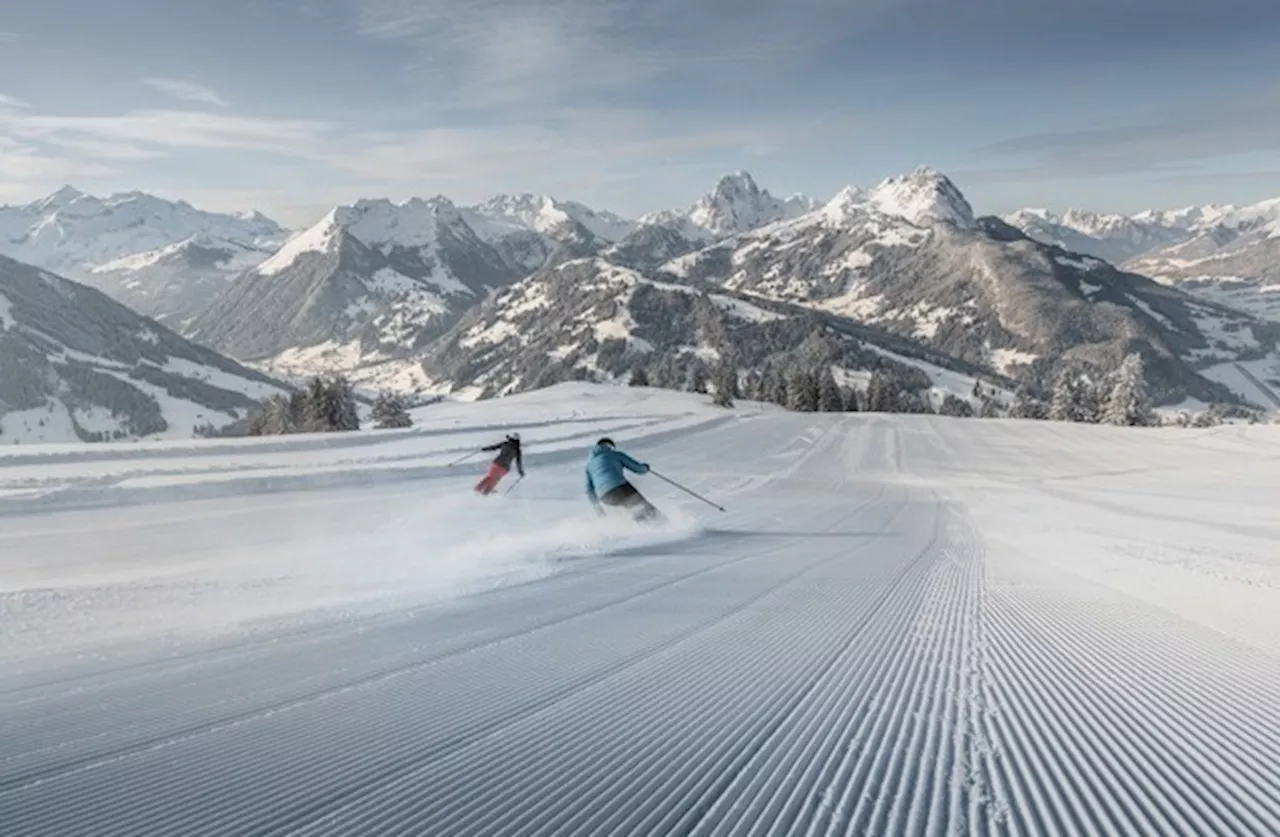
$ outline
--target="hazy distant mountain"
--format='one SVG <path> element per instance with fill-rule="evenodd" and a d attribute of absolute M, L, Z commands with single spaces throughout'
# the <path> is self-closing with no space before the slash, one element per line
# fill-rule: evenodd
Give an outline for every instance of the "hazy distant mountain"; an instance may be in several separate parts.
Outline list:
<path fill-rule="evenodd" d="M 1036 239 L 1106 259 L 1134 271 L 1200 296 L 1273 321 L 1280 321 L 1280 270 L 1276 267 L 1280 249 L 1280 198 L 1245 206 L 1211 205 L 1166 211 L 1147 210 L 1130 216 L 1108 215 L 1072 209 L 1060 216 L 1045 210 L 1020 210 L 1004 219 Z"/>
<path fill-rule="evenodd" d="M 231 277 L 269 257 L 287 236 L 279 225 L 259 213 L 229 214 L 205 212 L 181 201 L 169 201 L 137 191 L 100 198 L 67 187 L 29 205 L 0 207 L 0 253 L 91 285 L 135 309 L 170 323 L 178 323 L 202 307 Z"/>

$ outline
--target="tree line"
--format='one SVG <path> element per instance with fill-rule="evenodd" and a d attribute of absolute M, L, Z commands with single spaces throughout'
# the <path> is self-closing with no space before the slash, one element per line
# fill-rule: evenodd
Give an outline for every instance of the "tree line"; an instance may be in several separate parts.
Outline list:
<path fill-rule="evenodd" d="M 712 367 L 700 361 L 678 363 L 665 358 L 634 366 L 629 379 L 630 386 L 651 386 L 711 394 L 716 405 L 730 408 L 738 398 L 775 404 L 797 412 L 860 412 L 925 413 L 959 417 L 998 417 L 1108 424 L 1120 426 L 1155 426 L 1162 423 L 1151 405 L 1144 378 L 1144 361 L 1139 353 L 1131 353 L 1110 374 L 1096 375 L 1075 367 L 1064 368 L 1057 377 L 1049 400 L 1045 401 L 1024 385 L 1005 404 L 994 389 L 975 381 L 971 400 L 948 393 L 936 406 L 919 380 L 909 380 L 893 367 L 871 370 L 865 389 L 839 383 L 830 364 L 771 366 L 740 372 L 731 353 L 722 355 Z M 1208 425 L 1219 422 L 1222 416 L 1211 412 L 1193 421 L 1187 418 L 1176 423 Z"/>
<path fill-rule="evenodd" d="M 199 434 L 206 436 L 260 436 L 302 433 L 355 431 L 361 428 L 358 404 L 352 384 L 344 375 L 313 376 L 304 387 L 267 397 L 242 420 L 219 430 L 204 428 Z M 397 394 L 385 392 L 379 395 L 372 408 L 370 418 L 375 428 L 404 428 L 413 426 L 413 422 L 403 398 Z"/>

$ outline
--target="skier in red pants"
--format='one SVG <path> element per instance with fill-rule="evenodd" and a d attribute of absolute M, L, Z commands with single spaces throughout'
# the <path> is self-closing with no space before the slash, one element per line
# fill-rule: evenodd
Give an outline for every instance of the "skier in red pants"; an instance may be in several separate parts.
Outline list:
<path fill-rule="evenodd" d="M 498 455 L 493 460 L 488 471 L 475 487 L 475 492 L 485 495 L 493 493 L 499 483 L 508 474 L 513 460 L 522 479 L 525 474 L 523 466 L 519 433 L 512 433 L 502 442 L 481 448 L 482 451 L 498 451 Z"/>

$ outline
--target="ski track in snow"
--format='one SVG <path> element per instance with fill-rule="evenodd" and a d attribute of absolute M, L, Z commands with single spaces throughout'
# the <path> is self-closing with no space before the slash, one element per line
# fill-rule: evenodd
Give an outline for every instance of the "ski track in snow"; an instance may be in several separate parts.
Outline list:
<path fill-rule="evenodd" d="M 1200 600 L 1158 599 L 1124 573 L 1171 572 L 1082 541 L 1061 553 L 1046 552 L 1041 539 L 1104 532 L 1124 507 L 1080 504 L 1071 492 L 1115 484 L 1168 491 L 1169 516 L 1239 552 L 1280 537 L 1280 524 L 1244 507 L 1230 533 L 1216 534 L 1176 504 L 1195 502 L 1195 482 L 1166 469 L 1170 450 L 1181 450 L 1210 492 L 1219 471 L 1245 481 L 1239 463 L 1278 458 L 1280 437 L 1095 428 L 918 417 L 790 415 L 764 412 L 725 423 L 692 423 L 634 446 L 643 459 L 726 502 L 730 514 L 711 516 L 644 476 L 637 480 L 661 505 L 702 522 L 566 553 L 543 573 L 420 604 L 401 599 L 345 618 L 159 650 L 133 644 L 126 653 L 59 657 L 33 674 L 0 676 L 0 832 L 7 837 L 61 836 L 568 835 L 1269 835 L 1280 833 L 1280 644 L 1241 634 Z M 579 463 L 551 460 L 511 496 L 480 507 L 525 539 L 521 514 L 581 515 Z M 472 476 L 393 487 L 375 498 L 325 489 L 360 512 L 392 504 L 400 493 L 426 505 L 466 489 Z M 1274 608 L 1225 586 L 1248 617 L 1275 625 Z M 1171 522 L 1128 516 L 1154 539 Z M 224 498 L 182 503 L 229 516 Z M 1280 566 L 1255 566 L 1265 595 Z M 60 511 L 90 526 L 95 511 Z"/>

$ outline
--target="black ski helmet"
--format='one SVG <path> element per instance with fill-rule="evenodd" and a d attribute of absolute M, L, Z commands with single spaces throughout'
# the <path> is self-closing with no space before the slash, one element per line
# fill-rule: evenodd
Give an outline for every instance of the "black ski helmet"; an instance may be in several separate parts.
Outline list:
<path fill-rule="evenodd" d="M 598 440 L 597 445 L 612 447 L 615 447 L 614 443 L 612 439 L 607 437 L 605 437 Z"/>

